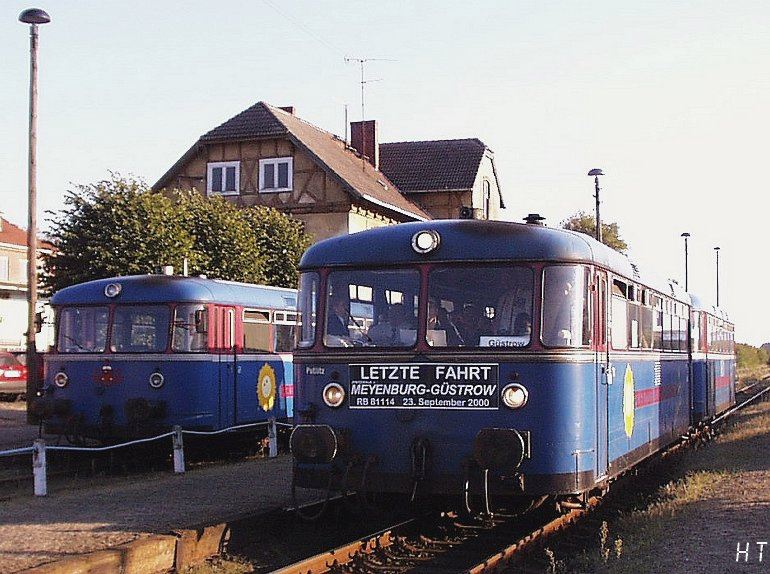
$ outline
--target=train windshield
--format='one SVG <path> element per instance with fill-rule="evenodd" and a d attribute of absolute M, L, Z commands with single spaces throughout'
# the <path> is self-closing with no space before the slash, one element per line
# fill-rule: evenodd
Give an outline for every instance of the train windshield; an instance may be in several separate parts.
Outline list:
<path fill-rule="evenodd" d="M 60 310 L 58 320 L 58 327 L 57 350 L 62 353 L 99 353 L 104 352 L 106 348 L 108 327 L 109 308 L 105 306 L 85 306 L 83 307 L 65 307 Z"/>
<path fill-rule="evenodd" d="M 417 341 L 417 312 L 419 301 L 420 275 L 416 269 L 335 271 L 329 274 L 327 286 L 326 316 L 324 323 L 324 344 L 329 347 L 373 346 L 384 347 L 412 347 Z"/>
<path fill-rule="evenodd" d="M 164 352 L 167 347 L 171 309 L 164 305 L 124 305 L 115 307 L 112 327 L 111 348 L 112 352 Z"/>
<path fill-rule="evenodd" d="M 429 275 L 429 297 L 427 310 L 426 339 L 428 344 L 435 347 L 525 347 L 531 342 L 534 275 L 532 269 L 526 266 L 498 265 L 481 266 L 454 265 L 434 268 Z"/>

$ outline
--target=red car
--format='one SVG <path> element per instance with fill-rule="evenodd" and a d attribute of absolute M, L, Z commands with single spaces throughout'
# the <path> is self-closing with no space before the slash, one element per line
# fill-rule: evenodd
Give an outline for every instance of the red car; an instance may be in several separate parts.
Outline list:
<path fill-rule="evenodd" d="M 0 351 L 0 395 L 5 394 L 11 394 L 18 395 L 26 392 L 27 376 L 27 367 L 24 365 L 10 352 Z"/>

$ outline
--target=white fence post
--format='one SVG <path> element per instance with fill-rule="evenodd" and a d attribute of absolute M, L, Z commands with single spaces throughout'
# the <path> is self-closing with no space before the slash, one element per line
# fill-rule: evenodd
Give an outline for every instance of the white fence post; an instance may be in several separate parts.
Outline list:
<path fill-rule="evenodd" d="M 33 444 L 33 465 L 34 487 L 34 496 L 47 496 L 47 481 L 46 452 L 45 441 L 42 439 L 36 439 Z"/>
<path fill-rule="evenodd" d="M 185 468 L 183 444 L 183 437 L 182 428 L 177 425 L 173 427 L 173 433 L 172 437 L 173 443 L 173 454 L 174 472 L 178 474 L 185 473 Z"/>
<path fill-rule="evenodd" d="M 269 457 L 276 457 L 278 453 L 277 435 L 276 420 L 273 416 L 268 419 L 268 430 L 269 452 Z"/>

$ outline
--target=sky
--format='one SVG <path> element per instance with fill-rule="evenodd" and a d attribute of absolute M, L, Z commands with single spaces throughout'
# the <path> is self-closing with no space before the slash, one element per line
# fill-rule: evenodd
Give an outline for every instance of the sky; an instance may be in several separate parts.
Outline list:
<path fill-rule="evenodd" d="M 38 148 L 38 207 L 43 226 L 46 211 L 61 209 L 64 193 L 74 185 L 102 180 L 114 172 L 155 182 L 202 134 L 260 100 L 279 106 L 294 105 L 300 118 L 344 136 L 344 107 L 347 103 L 351 121 L 361 119 L 360 68 L 344 57 L 366 58 L 366 98 L 366 119 L 377 119 L 382 142 L 477 137 L 493 150 L 509 219 L 518 221 L 532 211 L 542 214 L 553 227 L 579 210 L 593 211 L 593 179 L 586 175 L 591 168 L 602 168 L 602 221 L 617 222 L 639 268 L 684 282 L 684 245 L 680 233 L 689 231 L 689 287 L 704 299 L 714 301 L 716 281 L 715 246 L 720 246 L 720 302 L 736 324 L 736 339 L 756 345 L 770 341 L 770 308 L 757 291 L 769 281 L 766 234 L 770 204 L 766 196 L 770 108 L 770 3 L 765 0 L 632 1 L 437 1 L 373 2 L 249 0 L 237 1 L 49 0 L 36 6 L 48 10 L 53 22 L 41 27 Z M 16 19 L 29 3 L 5 0 L 0 8 L 0 108 L 2 112 L 0 160 L 4 183 L 0 191 L 0 210 L 12 221 L 26 226 L 29 30 Z"/>

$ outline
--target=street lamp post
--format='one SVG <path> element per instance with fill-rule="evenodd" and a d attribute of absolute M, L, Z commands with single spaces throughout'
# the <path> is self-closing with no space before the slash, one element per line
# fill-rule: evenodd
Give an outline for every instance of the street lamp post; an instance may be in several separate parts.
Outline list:
<path fill-rule="evenodd" d="M 37 377 L 38 373 L 36 343 L 37 267 L 37 225 L 36 202 L 36 177 L 37 109 L 38 93 L 37 89 L 38 69 L 37 61 L 38 47 L 38 25 L 50 23 L 50 17 L 43 9 L 33 8 L 22 12 L 19 17 L 19 21 L 30 25 L 30 75 L 28 185 L 28 218 L 27 241 L 27 292 L 28 314 L 26 340 L 27 372 L 27 404 L 29 405 L 37 389 Z M 28 413 L 28 420 L 32 421 Z"/>
<path fill-rule="evenodd" d="M 685 232 L 680 235 L 684 238 L 685 269 L 685 290 L 687 291 L 689 290 L 688 283 L 688 239 L 691 233 Z"/>
<path fill-rule="evenodd" d="M 716 254 L 716 304 L 718 308 L 720 303 L 719 279 L 719 255 L 720 247 L 716 246 L 718 247 L 713 247 Z"/>
<path fill-rule="evenodd" d="M 602 232 L 600 214 L 600 195 L 599 176 L 603 176 L 604 174 L 602 170 L 598 168 L 594 168 L 589 171 L 587 175 L 590 176 L 594 176 L 595 188 L 595 212 L 596 228 L 595 237 L 600 243 L 602 240 Z"/>

